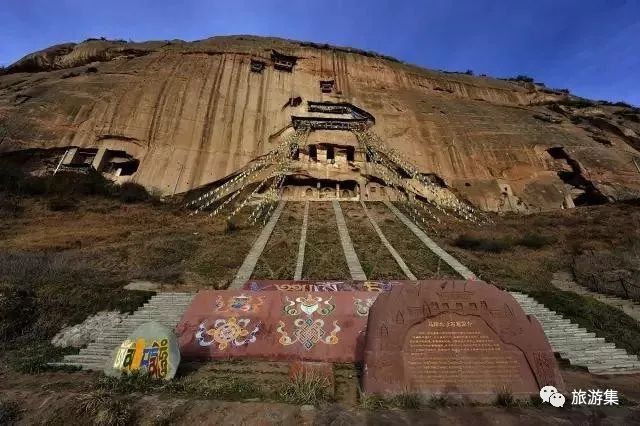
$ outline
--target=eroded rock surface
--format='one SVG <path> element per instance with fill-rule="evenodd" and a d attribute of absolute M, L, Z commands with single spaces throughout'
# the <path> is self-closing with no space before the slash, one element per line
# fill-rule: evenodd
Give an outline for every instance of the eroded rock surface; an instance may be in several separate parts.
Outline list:
<path fill-rule="evenodd" d="M 8 68 L 9 73 L 0 77 L 0 123 L 7 131 L 0 152 L 26 149 L 75 147 L 123 151 L 141 162 L 130 179 L 166 194 L 181 193 L 224 178 L 270 150 L 291 131 L 292 116 L 305 114 L 307 101 L 350 102 L 376 116 L 374 130 L 390 146 L 414 162 L 421 172 L 430 174 L 481 209 L 504 211 L 532 211 L 570 207 L 582 193 L 559 176 L 566 164 L 550 156 L 548 148 L 561 148 L 580 168 L 580 175 L 609 201 L 640 196 L 640 118 L 637 110 L 623 106 L 578 102 L 570 95 L 535 84 L 426 70 L 364 52 L 270 38 L 237 36 L 212 38 L 195 42 L 169 41 L 138 43 L 96 40 L 60 45 L 29 55 Z M 289 73 L 286 58 L 274 57 L 274 50 L 296 58 Z M 265 62 L 262 70 L 251 72 L 251 59 Z M 323 143 L 320 134 L 310 134 L 309 143 Z"/>

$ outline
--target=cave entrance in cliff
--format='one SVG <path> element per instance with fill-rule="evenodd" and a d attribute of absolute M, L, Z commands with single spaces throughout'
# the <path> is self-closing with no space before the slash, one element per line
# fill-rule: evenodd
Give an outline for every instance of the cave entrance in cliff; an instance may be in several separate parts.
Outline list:
<path fill-rule="evenodd" d="M 563 147 L 553 147 L 546 150 L 547 152 L 554 160 L 563 160 L 568 165 L 570 170 L 561 170 L 557 171 L 557 175 L 563 182 L 571 187 L 570 194 L 575 206 L 598 205 L 607 203 L 608 199 L 597 189 L 593 183 L 584 176 L 582 169 L 579 163 L 568 154 Z"/>
<path fill-rule="evenodd" d="M 309 145 L 309 158 L 314 161 L 317 161 L 317 146 L 315 145 Z"/>

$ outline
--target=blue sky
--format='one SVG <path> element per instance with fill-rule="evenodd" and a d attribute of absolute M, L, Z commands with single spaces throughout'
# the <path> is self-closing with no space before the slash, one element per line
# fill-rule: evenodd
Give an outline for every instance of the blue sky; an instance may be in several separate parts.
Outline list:
<path fill-rule="evenodd" d="M 431 0 L 403 1 L 371 0 L 367 1 L 301 0 L 224 1 L 220 0 L 118 0 L 100 1 L 82 0 L 0 0 L 0 65 L 7 65 L 28 53 L 57 43 L 82 40 L 91 37 L 121 38 L 139 41 L 177 38 L 186 40 L 203 39 L 214 35 L 237 34 L 268 35 L 354 47 L 375 51 L 428 68 L 451 70 L 473 70 L 476 74 L 485 73 L 492 76 L 512 76 L 526 74 L 555 88 L 568 88 L 575 94 L 595 99 L 622 100 L 640 106 L 640 0 Z"/>

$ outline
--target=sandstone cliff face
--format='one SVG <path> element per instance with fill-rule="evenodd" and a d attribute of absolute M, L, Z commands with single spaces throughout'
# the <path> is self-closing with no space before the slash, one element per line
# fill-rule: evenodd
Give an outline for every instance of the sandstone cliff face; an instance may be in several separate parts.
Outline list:
<path fill-rule="evenodd" d="M 545 90 L 536 85 L 425 70 L 373 55 L 276 39 L 249 37 L 217 37 L 203 41 L 130 43 L 99 40 L 58 46 L 28 56 L 7 69 L 9 73 L 0 77 L 0 122 L 7 130 L 0 153 L 24 149 L 78 146 L 122 150 L 141 161 L 133 180 L 167 194 L 180 193 L 223 178 L 274 147 L 291 125 L 291 115 L 304 115 L 306 101 L 349 102 L 375 115 L 375 131 L 386 143 L 411 160 L 422 172 L 436 174 L 452 189 L 482 209 L 524 211 L 555 208 L 593 201 L 592 193 L 614 200 L 640 196 L 640 114 L 632 109 L 605 105 L 586 109 L 567 101 L 567 94 Z M 292 73 L 275 70 L 270 59 L 273 49 L 299 58 Z M 268 64 L 262 73 L 250 73 L 251 58 L 260 58 Z M 319 80 L 335 79 L 333 94 L 321 93 Z M 304 102 L 296 107 L 287 105 L 289 98 L 300 96 Z"/>

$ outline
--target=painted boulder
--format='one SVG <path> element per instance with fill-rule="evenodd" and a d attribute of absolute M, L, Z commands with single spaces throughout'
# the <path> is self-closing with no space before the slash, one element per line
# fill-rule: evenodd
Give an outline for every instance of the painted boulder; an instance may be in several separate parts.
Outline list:
<path fill-rule="evenodd" d="M 219 290 L 221 291 L 200 291 L 189 306 L 176 330 L 179 340 L 181 353 L 185 360 L 225 359 L 243 357 L 266 359 L 275 361 L 292 360 L 331 362 L 361 362 L 368 311 L 380 292 L 345 291 L 323 292 L 273 291 Z"/>
<path fill-rule="evenodd" d="M 147 374 L 153 378 L 172 379 L 175 375 L 181 358 L 177 338 L 171 329 L 157 322 L 148 322 L 135 329 L 122 344 L 115 348 L 104 369 L 105 374 L 116 377 L 136 371 Z"/>

